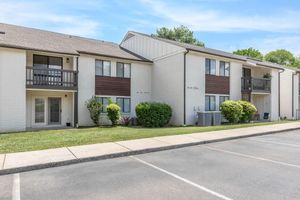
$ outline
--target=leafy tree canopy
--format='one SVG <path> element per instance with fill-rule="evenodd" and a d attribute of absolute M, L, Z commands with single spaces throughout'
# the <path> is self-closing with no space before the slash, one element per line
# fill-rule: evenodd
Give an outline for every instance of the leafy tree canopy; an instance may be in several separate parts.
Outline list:
<path fill-rule="evenodd" d="M 246 56 L 257 59 L 262 60 L 263 58 L 263 54 L 258 50 L 251 47 L 250 48 L 244 49 L 239 49 L 233 52 L 234 54 Z"/>
<path fill-rule="evenodd" d="M 272 51 L 265 55 L 265 60 L 271 62 L 276 63 L 282 65 L 290 66 L 294 66 L 295 65 L 297 60 L 296 59 L 292 53 L 284 49 L 280 49 L 278 50 Z"/>
<path fill-rule="evenodd" d="M 205 46 L 205 44 L 194 37 L 194 33 L 185 26 L 181 25 L 182 26 L 171 28 L 171 29 L 164 27 L 157 29 L 156 34 L 153 34 L 158 37 L 172 40 L 185 43 L 192 44 L 199 46 Z"/>

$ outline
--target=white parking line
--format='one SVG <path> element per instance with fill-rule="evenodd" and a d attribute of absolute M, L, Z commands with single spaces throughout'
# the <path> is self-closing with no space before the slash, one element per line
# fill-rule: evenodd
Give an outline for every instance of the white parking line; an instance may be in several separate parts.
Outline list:
<path fill-rule="evenodd" d="M 130 157 L 139 162 L 155 169 L 159 171 L 169 175 L 188 184 L 193 186 L 197 188 L 213 195 L 221 199 L 228 200 L 232 200 L 232 199 L 225 196 L 221 194 L 211 190 L 205 187 L 195 183 L 180 176 L 168 171 L 161 168 L 145 161 L 133 156 L 130 156 Z"/>
<path fill-rule="evenodd" d="M 247 139 L 249 140 L 256 141 L 265 143 L 276 144 L 280 145 L 293 147 L 300 148 L 300 145 L 292 144 L 288 143 L 276 142 L 267 140 L 263 140 L 251 138 Z"/>
<path fill-rule="evenodd" d="M 221 152 L 234 155 L 238 156 L 243 157 L 254 159 L 262 161 L 269 162 L 281 165 L 286 166 L 297 168 L 299 168 L 300 170 L 300 166 L 298 165 L 288 163 L 274 160 L 268 159 L 266 158 L 253 156 L 245 154 L 235 152 L 221 149 L 213 147 L 207 146 L 203 146 L 203 148 L 206 148 L 212 150 Z"/>
<path fill-rule="evenodd" d="M 13 176 L 13 180 L 12 195 L 12 200 L 20 200 L 20 175 L 18 174 L 14 174 Z"/>

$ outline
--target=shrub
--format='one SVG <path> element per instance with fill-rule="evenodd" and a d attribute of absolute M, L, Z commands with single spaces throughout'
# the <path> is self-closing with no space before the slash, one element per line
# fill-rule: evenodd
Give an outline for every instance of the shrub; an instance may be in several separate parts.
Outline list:
<path fill-rule="evenodd" d="M 230 100 L 223 102 L 220 107 L 220 110 L 224 117 L 231 123 L 235 123 L 239 122 L 240 118 L 241 117 L 243 112 L 243 108 L 238 102 Z"/>
<path fill-rule="evenodd" d="M 123 116 L 122 118 L 122 122 L 125 126 L 129 126 L 131 119 L 131 117 L 127 116 Z"/>
<path fill-rule="evenodd" d="M 140 103 L 135 107 L 138 123 L 145 127 L 162 127 L 168 124 L 170 120 L 172 115 L 172 111 L 171 107 L 167 104 L 163 103 L 151 102 L 142 102 L 144 103 Z"/>
<path fill-rule="evenodd" d="M 113 126 L 115 126 L 120 118 L 121 115 L 120 112 L 121 109 L 120 108 L 117 104 L 113 103 L 112 103 L 108 105 L 107 108 L 107 115 L 110 120 L 111 121 Z"/>
<path fill-rule="evenodd" d="M 251 103 L 247 101 L 245 101 L 239 100 L 241 101 L 237 101 L 242 107 L 243 109 L 242 116 L 241 116 L 239 121 L 242 122 L 249 122 L 251 119 L 253 115 L 254 114 L 255 114 L 257 110 L 255 106 Z"/>
<path fill-rule="evenodd" d="M 94 124 L 98 126 L 99 124 L 100 113 L 102 106 L 101 101 L 100 103 L 94 95 L 92 98 L 86 101 L 86 105 L 88 110 L 89 110 L 90 114 L 90 118 L 91 118 Z"/>

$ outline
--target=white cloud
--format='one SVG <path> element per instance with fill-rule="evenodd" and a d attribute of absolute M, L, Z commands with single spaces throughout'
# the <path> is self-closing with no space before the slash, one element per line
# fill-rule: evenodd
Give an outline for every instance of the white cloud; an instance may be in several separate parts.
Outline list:
<path fill-rule="evenodd" d="M 246 42 L 248 46 L 252 46 L 258 49 L 259 49 L 265 54 L 271 51 L 273 51 L 279 49 L 285 49 L 290 51 L 295 54 L 295 55 L 300 56 L 300 36 L 280 36 L 278 37 L 269 37 L 261 39 L 257 39 Z"/>
<path fill-rule="evenodd" d="M 44 28 L 48 30 L 69 34 L 83 36 L 87 36 L 91 37 L 99 35 L 99 31 L 100 25 L 97 21 L 92 20 L 85 16 L 81 16 L 80 14 L 72 15 L 74 14 L 60 14 L 59 10 L 51 9 L 47 3 L 31 2 L 29 1 L 25 2 L 9 1 L 4 2 L 0 2 L 0 22 L 33 27 L 40 28 Z"/>
<path fill-rule="evenodd" d="M 300 30 L 300 13 L 296 12 L 288 11 L 279 13 L 275 15 L 263 16 L 258 15 L 248 16 L 244 16 L 233 14 L 227 12 L 214 10 L 204 9 L 199 6 L 196 8 L 190 7 L 183 4 L 180 7 L 171 3 L 166 4 L 166 1 L 152 0 L 140 0 L 140 2 L 150 8 L 149 14 L 150 13 L 155 16 L 160 16 L 171 22 L 175 25 L 182 24 L 187 26 L 195 31 L 229 32 L 256 31 L 281 32 L 294 31 Z"/>

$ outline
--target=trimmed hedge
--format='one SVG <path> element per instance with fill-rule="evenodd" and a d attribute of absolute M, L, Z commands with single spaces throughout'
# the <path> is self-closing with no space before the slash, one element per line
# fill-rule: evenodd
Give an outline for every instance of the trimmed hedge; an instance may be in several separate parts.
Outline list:
<path fill-rule="evenodd" d="M 245 123 L 245 122 L 249 122 L 251 119 L 253 115 L 254 114 L 255 114 L 257 110 L 255 106 L 251 103 L 247 101 L 245 101 L 239 100 L 241 101 L 236 101 L 243 107 L 243 111 L 242 116 L 241 116 L 239 121 Z"/>
<path fill-rule="evenodd" d="M 135 109 L 137 117 L 138 123 L 145 127 L 162 127 L 168 124 L 170 120 L 172 115 L 172 111 L 171 107 L 167 104 L 163 103 L 151 102 L 144 102 L 138 104 Z"/>
<path fill-rule="evenodd" d="M 220 110 L 224 117 L 231 123 L 235 123 L 239 122 L 240 119 L 243 113 L 243 109 L 242 105 L 241 105 L 236 101 L 228 100 L 224 102 L 220 105 Z"/>

